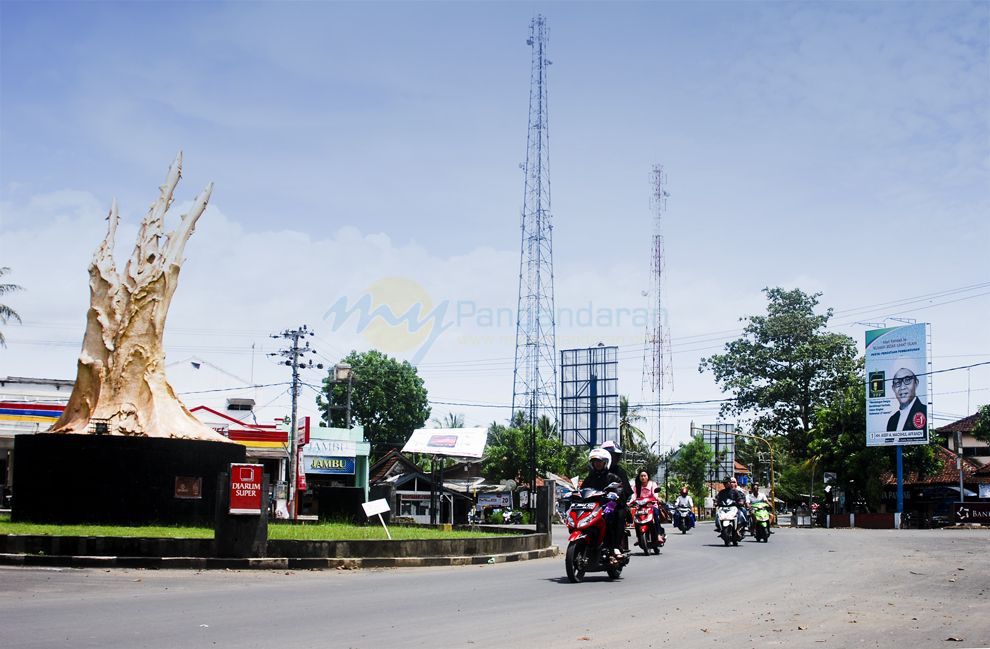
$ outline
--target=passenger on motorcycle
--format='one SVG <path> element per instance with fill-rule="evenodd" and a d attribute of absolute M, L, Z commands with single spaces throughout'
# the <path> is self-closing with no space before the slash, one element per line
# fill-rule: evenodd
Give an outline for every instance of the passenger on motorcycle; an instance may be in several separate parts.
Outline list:
<path fill-rule="evenodd" d="M 589 465 L 590 471 L 581 484 L 582 488 L 589 488 L 604 492 L 612 483 L 618 483 L 618 489 L 622 491 L 622 485 L 629 485 L 621 477 L 610 471 L 611 457 L 607 450 L 596 448 L 589 453 Z M 621 533 L 624 537 L 625 510 L 620 511 L 619 504 L 625 502 L 619 493 L 613 491 L 610 495 L 611 502 L 606 506 L 607 528 L 607 535 L 606 542 L 613 550 L 615 554 L 621 554 L 621 546 L 618 541 Z"/>
<path fill-rule="evenodd" d="M 737 488 L 737 480 L 733 477 L 726 477 L 723 483 L 724 488 L 718 492 L 715 502 L 717 507 L 736 505 L 737 509 L 737 524 L 741 533 L 748 525 L 748 520 L 746 515 L 747 503 L 747 497 L 745 493 Z M 716 518 L 716 533 L 722 533 L 718 527 L 718 523 Z"/>
<path fill-rule="evenodd" d="M 617 538 L 623 551 L 628 551 L 628 544 L 625 532 L 625 525 L 627 521 L 631 521 L 630 513 L 626 505 L 632 493 L 631 484 L 627 474 L 621 466 L 621 462 L 623 451 L 620 447 L 610 440 L 603 442 L 601 448 L 609 453 L 611 460 L 609 467 L 610 471 L 621 478 L 623 490 L 619 492 L 619 499 L 617 505 Z"/>
<path fill-rule="evenodd" d="M 634 486 L 632 486 L 633 492 L 627 504 L 631 505 L 638 500 L 646 499 L 652 501 L 652 505 L 654 512 L 654 522 L 655 532 L 658 539 L 665 536 L 665 531 L 660 523 L 661 515 L 659 508 L 659 500 L 656 494 L 657 485 L 654 481 L 650 480 L 648 472 L 642 468 L 637 475 L 637 479 Z"/>
<path fill-rule="evenodd" d="M 693 500 L 689 494 L 689 490 L 687 484 L 681 487 L 679 495 L 675 501 L 674 505 L 675 509 L 686 507 L 689 511 L 688 516 L 690 520 L 691 526 L 693 526 L 695 522 L 695 516 L 693 510 Z"/>

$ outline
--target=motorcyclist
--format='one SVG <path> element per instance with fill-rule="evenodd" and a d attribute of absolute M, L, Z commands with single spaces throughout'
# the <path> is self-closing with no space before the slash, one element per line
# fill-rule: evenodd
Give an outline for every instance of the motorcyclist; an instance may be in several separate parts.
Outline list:
<path fill-rule="evenodd" d="M 750 507 L 756 503 L 765 503 L 770 504 L 766 494 L 760 492 L 760 485 L 754 481 L 749 494 L 747 494 L 747 502 Z M 772 534 L 773 532 L 772 527 L 768 530 Z M 772 514 L 772 507 L 771 509 L 771 516 Z"/>
<path fill-rule="evenodd" d="M 743 534 L 747 525 L 747 518 L 745 513 L 747 508 L 747 496 L 742 490 L 738 489 L 737 480 L 733 477 L 726 477 L 723 483 L 724 487 L 716 496 L 715 503 L 717 507 L 736 505 L 737 509 L 737 525 L 739 529 L 739 533 Z M 718 525 L 718 521 L 716 517 L 716 533 L 722 533 Z"/>
<path fill-rule="evenodd" d="M 649 500 L 654 510 L 654 523 L 655 533 L 658 539 L 665 537 L 665 531 L 661 524 L 660 502 L 656 494 L 657 486 L 655 482 L 650 480 L 648 472 L 644 469 L 640 469 L 637 474 L 637 478 L 632 487 L 633 492 L 627 504 L 632 505 L 638 500 Z"/>
<path fill-rule="evenodd" d="M 626 502 L 621 498 L 622 484 L 629 485 L 621 477 L 610 471 L 611 457 L 607 451 L 601 448 L 596 448 L 589 453 L 589 473 L 582 482 L 581 487 L 604 491 L 614 483 L 619 483 L 609 495 L 612 502 L 607 507 L 608 513 L 606 519 L 606 543 L 617 555 L 622 553 L 618 542 L 620 531 L 624 537 L 624 519 L 625 513 L 619 511 L 619 504 Z"/>
<path fill-rule="evenodd" d="M 689 493 L 689 489 L 687 485 L 683 485 L 680 490 L 679 494 L 674 503 L 675 510 L 682 508 L 687 508 L 690 525 L 693 526 L 695 522 L 695 518 L 693 510 L 693 501 Z"/>
<path fill-rule="evenodd" d="M 619 446 L 609 439 L 600 446 L 610 454 L 611 460 L 609 471 L 620 477 L 622 484 L 622 489 L 619 493 L 619 499 L 617 505 L 617 529 L 616 536 L 623 551 L 628 551 L 628 543 L 625 531 L 625 524 L 631 520 L 630 513 L 626 505 L 632 493 L 631 484 L 627 474 L 621 466 L 621 462 L 623 451 Z"/>

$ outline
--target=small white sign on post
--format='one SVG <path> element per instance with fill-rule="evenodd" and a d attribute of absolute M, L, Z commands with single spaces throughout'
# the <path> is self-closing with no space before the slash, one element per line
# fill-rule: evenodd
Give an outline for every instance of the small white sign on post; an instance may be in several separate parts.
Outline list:
<path fill-rule="evenodd" d="M 391 512 L 386 498 L 373 501 L 363 503 L 362 506 L 367 517 L 377 515 L 382 525 L 385 530 L 389 540 L 392 540 L 390 533 L 381 515 L 382 513 Z"/>

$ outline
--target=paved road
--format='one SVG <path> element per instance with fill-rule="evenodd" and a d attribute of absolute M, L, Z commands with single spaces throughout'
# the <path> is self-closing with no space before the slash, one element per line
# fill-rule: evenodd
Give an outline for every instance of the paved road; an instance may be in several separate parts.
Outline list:
<path fill-rule="evenodd" d="M 121 648 L 230 647 L 240 649 L 281 647 L 375 649 L 413 647 L 528 648 L 569 648 L 716 647 L 990 647 L 990 531 L 889 531 L 780 529 L 768 545 L 746 541 L 737 548 L 723 548 L 708 525 L 687 535 L 671 535 L 661 556 L 635 556 L 619 581 L 592 573 L 583 584 L 567 583 L 562 558 L 470 567 L 340 571 L 170 571 L 0 568 L 0 648 L 84 647 Z"/>

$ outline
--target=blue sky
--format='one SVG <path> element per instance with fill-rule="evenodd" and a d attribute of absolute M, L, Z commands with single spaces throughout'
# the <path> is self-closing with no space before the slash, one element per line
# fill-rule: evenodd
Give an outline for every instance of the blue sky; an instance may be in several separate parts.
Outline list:
<path fill-rule="evenodd" d="M 861 3 L 99 3 L 4 2 L 0 7 L 0 261 L 28 291 L 10 300 L 26 324 L 5 329 L 10 347 L 0 351 L 0 374 L 72 378 L 86 304 L 85 266 L 102 235 L 103 219 L 114 196 L 132 229 L 122 228 L 117 249 L 127 255 L 136 225 L 178 149 L 186 156 L 179 200 L 189 200 L 209 181 L 217 183 L 213 199 L 194 236 L 169 323 L 170 360 L 194 353 L 242 377 L 269 332 L 305 322 L 315 327 L 328 358 L 371 344 L 352 324 L 333 329 L 323 315 L 342 295 L 353 302 L 375 285 L 400 303 L 412 281 L 431 303 L 514 309 L 529 81 L 528 21 L 540 10 L 550 22 L 550 163 L 558 308 L 613 310 L 638 306 L 649 283 L 650 167 L 659 162 L 667 169 L 671 196 L 664 226 L 675 389 L 666 399 L 692 402 L 721 396 L 709 377 L 697 374 L 697 358 L 718 351 L 744 316 L 763 310 L 762 287 L 779 285 L 823 292 L 822 304 L 837 308 L 836 329 L 862 342 L 864 325 L 892 316 L 932 322 L 936 369 L 988 361 L 990 203 L 990 6 L 987 2 Z M 511 397 L 512 328 L 475 325 L 447 329 L 422 360 L 421 370 L 436 400 L 502 404 Z M 643 332 L 628 326 L 558 330 L 563 347 L 601 341 L 624 344 L 620 390 L 639 400 Z M 954 416 L 990 399 L 990 371 L 947 372 L 934 384 L 935 410 Z M 686 437 L 686 420 L 712 421 L 714 413 L 699 406 L 650 425 L 665 444 Z M 498 408 L 452 407 L 480 425 L 500 416 Z M 278 375 L 259 361 L 250 372 L 260 381 Z"/>

